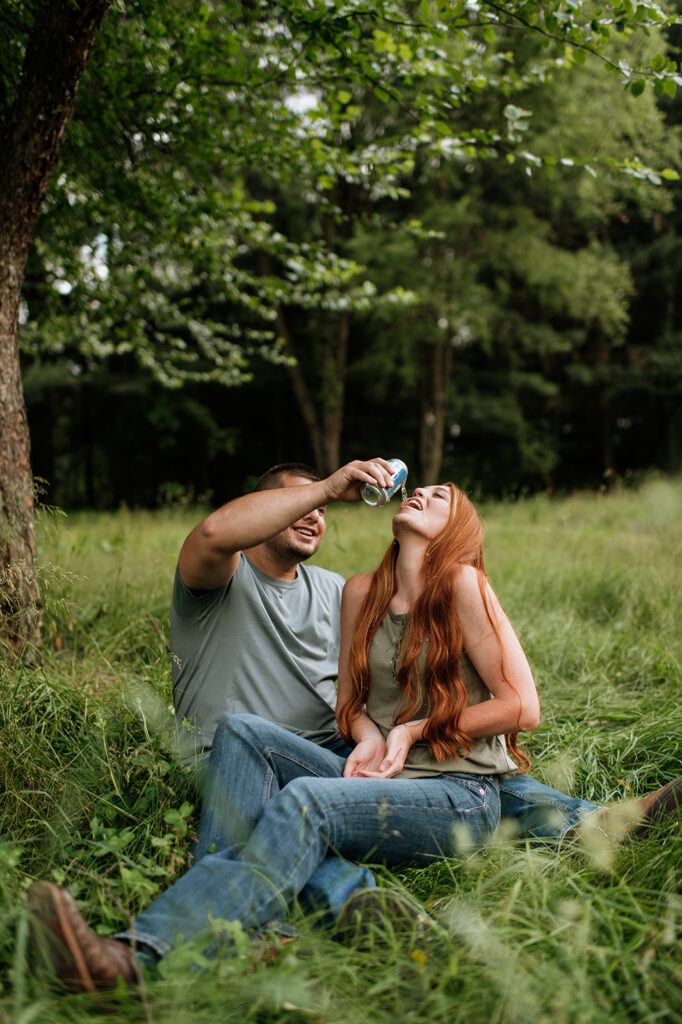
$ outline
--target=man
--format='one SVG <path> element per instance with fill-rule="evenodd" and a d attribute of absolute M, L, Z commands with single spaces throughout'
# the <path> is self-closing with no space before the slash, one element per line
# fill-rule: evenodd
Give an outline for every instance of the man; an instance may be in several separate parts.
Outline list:
<path fill-rule="evenodd" d="M 200 756 L 212 746 L 217 728 L 234 713 L 253 713 L 340 754 L 346 749 L 337 732 L 334 711 L 339 642 L 340 603 L 344 580 L 338 574 L 302 564 L 318 551 L 326 530 L 325 513 L 329 501 L 358 501 L 364 483 L 391 484 L 390 466 L 383 458 L 365 462 L 352 462 L 324 481 L 307 465 L 292 462 L 273 467 L 260 478 L 253 493 L 228 503 L 196 526 L 183 543 L 176 573 L 171 610 L 174 702 L 178 719 L 190 727 L 181 731 L 186 755 Z M 347 898 L 356 890 L 375 885 L 370 872 L 329 856 L 304 892 L 304 900 L 337 915 Z M 229 774 L 234 768 L 221 762 L 222 744 L 216 744 L 205 784 L 196 861 L 214 846 L 220 847 L 220 820 L 233 812 L 229 799 Z"/>
<path fill-rule="evenodd" d="M 49 955 L 58 974 L 87 989 L 136 978 L 135 962 L 126 943 L 135 944 L 150 961 L 167 954 L 183 926 L 183 913 L 202 913 L 201 891 L 202 859 L 225 846 L 220 824 L 228 819 L 234 827 L 235 809 L 230 802 L 230 780 L 243 768 L 225 755 L 231 715 L 256 714 L 318 744 L 320 765 L 324 765 L 324 750 L 346 753 L 336 730 L 334 711 L 342 577 L 304 562 L 318 550 L 324 535 L 326 506 L 331 501 L 358 502 L 365 482 L 390 486 L 390 467 L 384 459 L 351 462 L 324 480 L 308 467 L 294 462 L 272 468 L 260 479 L 254 492 L 226 504 L 197 525 L 182 545 L 176 574 L 171 613 L 174 701 L 189 755 L 200 756 L 212 748 L 204 779 L 204 794 L 194 866 L 136 920 L 134 930 L 108 940 L 91 933 L 66 891 L 42 882 L 33 886 L 29 898 L 34 915 L 59 942 Z M 596 805 L 564 795 L 524 775 L 501 780 L 502 815 L 516 823 L 519 834 L 555 842 L 574 833 L 582 818 L 603 813 Z M 329 854 L 301 895 L 336 918 L 350 915 L 350 907 L 366 912 L 387 899 L 384 890 L 377 890 L 370 871 Z M 291 750 L 250 750 L 248 765 L 255 815 L 274 787 L 283 787 L 303 769 L 292 752 L 296 745 L 292 739 Z M 633 814 L 641 822 L 675 806 L 682 783 L 679 779 L 637 803 Z M 409 917 L 413 912 L 396 898 L 391 909 Z"/>

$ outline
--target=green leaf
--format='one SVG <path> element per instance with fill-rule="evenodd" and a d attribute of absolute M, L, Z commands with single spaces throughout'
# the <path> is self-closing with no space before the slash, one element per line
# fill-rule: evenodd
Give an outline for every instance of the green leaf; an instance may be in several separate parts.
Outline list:
<path fill-rule="evenodd" d="M 664 168 L 660 173 L 661 177 L 667 180 L 676 181 L 680 180 L 680 174 L 672 168 Z"/>
<path fill-rule="evenodd" d="M 352 94 L 345 90 L 339 90 L 337 93 L 337 98 L 340 103 L 344 105 L 348 104 L 352 98 Z"/>
<path fill-rule="evenodd" d="M 646 83 L 644 79 L 638 79 L 631 83 L 629 87 L 631 93 L 634 97 L 641 95 L 644 91 L 646 87 Z"/>

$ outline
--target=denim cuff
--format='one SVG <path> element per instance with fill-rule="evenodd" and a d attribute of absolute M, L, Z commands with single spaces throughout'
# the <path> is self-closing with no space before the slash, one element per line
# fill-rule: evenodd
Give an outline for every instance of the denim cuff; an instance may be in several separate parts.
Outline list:
<path fill-rule="evenodd" d="M 110 937 L 125 942 L 142 961 L 154 964 L 169 954 L 172 950 L 171 946 L 159 938 L 148 933 L 138 931 L 133 928 L 126 931 L 118 933 Z M 285 938 L 290 938 L 298 935 L 297 929 L 292 925 L 286 922 L 272 921 L 258 929 L 254 938 L 268 932 L 273 932 Z"/>
<path fill-rule="evenodd" d="M 144 960 L 150 958 L 145 956 L 146 949 L 151 950 L 155 955 L 155 962 L 169 954 L 173 948 L 157 937 L 143 932 L 139 932 L 133 928 L 131 929 L 114 935 L 111 937 L 117 940 L 126 942 L 137 955 L 139 949 L 140 958 Z"/>

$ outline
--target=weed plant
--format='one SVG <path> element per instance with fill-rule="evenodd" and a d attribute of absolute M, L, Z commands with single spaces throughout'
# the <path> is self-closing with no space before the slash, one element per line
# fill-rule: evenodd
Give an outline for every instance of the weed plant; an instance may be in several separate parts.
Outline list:
<path fill-rule="evenodd" d="M 185 869 L 198 810 L 191 777 L 175 757 L 168 643 L 168 607 L 175 562 L 181 541 L 202 512 L 176 509 L 155 513 L 41 515 L 37 530 L 45 613 L 41 657 L 31 665 L 3 662 L 0 668 L 1 780 L 0 874 L 0 1022 L 83 1022 L 103 1012 L 86 996 L 57 994 L 31 961 L 24 892 L 35 877 L 67 885 L 91 923 L 103 934 L 117 930 Z M 388 881 L 409 890 L 428 907 L 439 927 L 414 945 L 393 938 L 366 951 L 339 945 L 314 919 L 298 914 L 299 937 L 272 962 L 262 961 L 238 926 L 233 926 L 230 954 L 206 961 L 199 946 L 180 947 L 139 994 L 121 991 L 106 997 L 107 1021 L 181 1023 L 271 1022 L 466 1024 L 682 1021 L 682 829 L 668 820 L 640 839 L 614 846 L 598 842 L 563 849 L 535 847 L 502 831 L 486 850 L 419 870 L 407 868 Z M 543 724 L 526 739 L 536 778 L 603 804 L 646 792 L 682 772 L 680 565 L 682 550 L 682 482 L 653 479 L 639 489 L 484 505 L 487 569 L 533 663 L 543 707 Z M 390 538 L 390 509 L 330 508 L 327 539 L 317 562 L 347 575 L 374 567 Z"/>

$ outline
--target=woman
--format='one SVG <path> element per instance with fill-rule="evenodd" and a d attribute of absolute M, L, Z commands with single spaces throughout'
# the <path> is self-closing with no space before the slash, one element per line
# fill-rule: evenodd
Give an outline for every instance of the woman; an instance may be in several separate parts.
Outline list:
<path fill-rule="evenodd" d="M 338 716 L 340 734 L 355 747 L 345 758 L 252 715 L 232 715 L 224 725 L 230 764 L 236 767 L 229 783 L 231 805 L 210 845 L 204 842 L 201 859 L 137 918 L 133 929 L 114 939 L 102 939 L 89 930 L 66 891 L 42 882 L 33 887 L 32 912 L 67 949 L 70 966 L 51 958 L 60 975 L 87 989 L 136 976 L 129 944 L 151 960 L 168 954 L 180 935 L 187 938 L 206 931 L 209 920 L 237 920 L 254 931 L 264 926 L 296 897 L 330 849 L 350 859 L 424 864 L 456 852 L 457 839 L 464 834 L 467 845 L 483 843 L 500 819 L 497 774 L 517 770 L 506 749 L 527 765 L 516 745 L 516 733 L 537 727 L 539 706 L 533 679 L 519 643 L 484 573 L 481 523 L 467 497 L 452 484 L 417 489 L 393 518 L 394 540 L 377 571 L 349 579 L 343 594 Z"/>
<path fill-rule="evenodd" d="M 496 775 L 517 770 L 506 749 L 527 769 L 529 760 L 517 747 L 516 733 L 538 727 L 539 701 L 528 663 L 517 638 L 485 576 L 480 519 L 466 495 L 451 483 L 417 489 L 393 518 L 394 541 L 376 572 L 350 578 L 344 590 L 337 718 L 342 736 L 356 744 L 344 767 L 344 777 L 423 779 L 437 781 L 451 802 L 453 787 L 461 793 L 453 801 L 465 810 L 470 829 L 481 816 L 486 832 L 494 824 L 490 814 L 471 813 L 465 793 L 485 791 L 485 801 L 499 814 Z M 447 837 L 440 837 L 447 850 Z"/>

